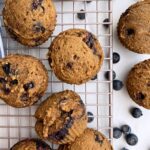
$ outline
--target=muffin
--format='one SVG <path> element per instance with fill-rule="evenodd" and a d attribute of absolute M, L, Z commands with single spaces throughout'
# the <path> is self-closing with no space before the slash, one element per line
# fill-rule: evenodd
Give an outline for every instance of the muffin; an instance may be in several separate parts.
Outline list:
<path fill-rule="evenodd" d="M 67 83 L 72 84 L 81 84 L 93 78 L 97 74 L 101 67 L 104 58 L 102 49 L 101 48 L 100 44 L 96 37 L 91 33 L 83 29 L 70 29 L 68 30 L 63 32 L 58 35 L 53 41 L 49 49 L 48 57 L 49 63 L 56 76 L 61 80 Z"/>
<path fill-rule="evenodd" d="M 81 135 L 85 129 L 87 125 L 87 116 L 85 107 L 79 95 L 78 96 L 75 92 L 68 90 L 53 94 L 45 100 L 39 107 L 35 113 L 35 117 L 37 118 L 37 123 L 36 121 L 35 129 L 40 138 L 44 139 L 57 144 L 64 144 L 69 143 L 75 140 L 75 138 Z"/>
<path fill-rule="evenodd" d="M 15 144 L 10 150 L 52 150 L 48 144 L 43 141 L 39 139 L 27 139 L 23 140 Z"/>
<path fill-rule="evenodd" d="M 76 140 L 69 145 L 61 145 L 58 150 L 113 150 L 113 149 L 111 145 L 104 135 L 101 133 L 95 130 L 87 128 L 84 132 L 80 137 L 76 138 Z"/>
<path fill-rule="evenodd" d="M 14 39 L 27 46 L 37 46 L 48 40 L 48 39 L 52 33 L 55 27 L 56 21 L 56 13 L 54 5 L 52 1 L 50 0 L 5 0 L 5 5 L 3 11 L 3 16 L 4 24 L 7 30 Z"/>
<path fill-rule="evenodd" d="M 131 6 L 121 15 L 118 25 L 118 36 L 121 42 L 125 47 L 134 52 L 139 53 L 146 53 L 150 54 L 150 33 L 149 35 L 150 27 L 149 29 L 150 25 L 150 1 L 148 0 L 144 0 L 146 1 L 141 1 Z"/>
<path fill-rule="evenodd" d="M 131 70 L 128 75 L 127 80 L 127 89 L 130 96 L 135 102 L 141 106 L 143 106 L 145 108 L 150 109 L 150 91 L 149 93 L 150 89 L 150 59 L 149 59 L 147 60 L 146 60 L 135 65 Z"/>
<path fill-rule="evenodd" d="M 8 105 L 19 108 L 24 107 L 26 107 L 34 104 L 35 103 L 42 97 L 46 90 L 48 85 L 48 74 L 44 66 L 37 58 L 31 56 L 25 55 L 13 54 L 1 59 L 0 60 L 0 98 L 4 100 Z"/>

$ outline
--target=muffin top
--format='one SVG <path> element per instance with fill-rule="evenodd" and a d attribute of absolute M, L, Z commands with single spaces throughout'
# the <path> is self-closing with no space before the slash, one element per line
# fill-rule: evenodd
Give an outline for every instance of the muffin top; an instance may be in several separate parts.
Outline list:
<path fill-rule="evenodd" d="M 73 84 L 80 84 L 85 82 L 89 80 L 95 76 L 98 72 L 102 64 L 103 60 L 103 52 L 99 43 L 95 36 L 91 33 L 83 29 L 70 29 L 61 33 L 55 38 L 50 47 L 48 55 L 50 65 L 54 72 L 57 77 L 61 80 L 68 83 Z"/>
<path fill-rule="evenodd" d="M 34 40 L 35 38 L 35 42 L 38 42 L 38 39 L 45 39 L 45 37 L 50 36 L 50 35 L 54 29 L 56 22 L 56 13 L 55 8 L 52 1 L 50 0 L 6 0 L 5 3 L 5 5 L 3 11 L 3 15 L 4 23 L 8 30 L 9 31 L 13 34 L 17 36 L 16 38 L 20 38 L 23 40 L 28 40 L 29 47 L 30 46 L 32 46 L 36 43 L 31 42 L 30 44 L 30 40 Z"/>
<path fill-rule="evenodd" d="M 48 144 L 43 141 L 39 139 L 27 139 L 20 141 L 13 146 L 10 150 L 52 150 Z"/>
<path fill-rule="evenodd" d="M 150 24 L 150 2 L 149 0 L 145 0 L 143 1 L 137 2 L 137 3 L 131 6 L 121 15 L 118 25 L 118 34 L 119 38 L 123 45 L 132 51 L 138 53 L 150 53 L 150 33 L 149 35 L 150 28 L 149 30 Z"/>
<path fill-rule="evenodd" d="M 47 88 L 48 82 L 48 75 L 46 70 L 44 66 L 39 60 L 34 57 L 27 55 L 12 54 L 2 59 L 0 59 L 0 97 L 1 98 L 8 104 L 14 107 L 25 107 L 29 106 L 33 104 L 43 95 Z"/>
<path fill-rule="evenodd" d="M 53 94 L 49 97 L 43 102 L 41 104 L 35 113 L 35 117 L 37 118 L 37 126 L 35 127 L 39 135 L 40 134 L 41 134 L 40 137 L 45 138 L 50 138 L 53 142 L 58 141 L 64 139 L 64 138 L 67 134 L 69 132 L 68 130 L 75 124 L 73 123 L 77 122 L 81 120 L 79 119 L 86 118 L 85 106 L 84 105 L 79 95 L 78 96 L 75 92 L 68 90 L 65 91 Z"/>
<path fill-rule="evenodd" d="M 69 145 L 61 145 L 58 150 L 113 150 L 113 149 L 111 145 L 107 139 L 106 139 L 104 135 L 97 131 L 92 129 L 87 128 L 81 136 L 77 138 L 74 142 Z"/>
<path fill-rule="evenodd" d="M 130 96 L 135 102 L 141 106 L 146 107 L 144 108 L 150 109 L 150 92 L 149 94 L 150 88 L 150 59 L 149 59 L 147 60 L 146 60 L 135 65 L 131 70 L 128 75 L 127 80 L 127 89 Z"/>

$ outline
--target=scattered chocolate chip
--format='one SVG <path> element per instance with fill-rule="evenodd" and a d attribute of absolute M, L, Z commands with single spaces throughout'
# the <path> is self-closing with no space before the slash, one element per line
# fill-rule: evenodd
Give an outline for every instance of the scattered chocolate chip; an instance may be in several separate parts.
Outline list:
<path fill-rule="evenodd" d="M 8 88 L 6 87 L 2 90 L 4 90 L 4 92 L 6 95 L 10 93 L 12 91 Z"/>
<path fill-rule="evenodd" d="M 109 28 L 109 24 L 110 20 L 111 19 L 107 18 L 103 20 L 104 25 L 103 23 L 103 25 L 105 28 Z"/>
<path fill-rule="evenodd" d="M 41 6 L 43 0 L 33 0 L 32 5 L 32 9 L 36 10 L 39 6 Z"/>
<path fill-rule="evenodd" d="M 92 112 L 87 112 L 88 119 L 88 123 L 90 123 L 94 120 L 94 116 Z"/>
<path fill-rule="evenodd" d="M 96 75 L 90 80 L 96 80 L 97 79 L 97 75 Z"/>
<path fill-rule="evenodd" d="M 100 139 L 100 138 L 98 134 L 95 134 L 95 141 L 101 144 L 104 142 Z"/>
<path fill-rule="evenodd" d="M 81 9 L 79 13 L 77 13 L 77 16 L 80 20 L 84 20 L 85 18 L 85 13 L 83 11 L 85 10 Z"/>
<path fill-rule="evenodd" d="M 34 83 L 32 81 L 23 85 L 24 90 L 27 91 L 30 89 L 34 88 Z"/>
<path fill-rule="evenodd" d="M 72 69 L 73 63 L 72 62 L 68 62 L 66 66 L 68 69 Z"/>
<path fill-rule="evenodd" d="M 135 30 L 130 28 L 128 29 L 126 29 L 126 34 L 127 36 L 131 36 L 131 35 L 135 34 Z"/>
<path fill-rule="evenodd" d="M 7 82 L 4 78 L 0 77 L 0 83 L 4 84 L 5 83 Z"/>
<path fill-rule="evenodd" d="M 140 92 L 136 94 L 136 100 L 144 100 L 145 96 L 142 92 Z"/>
<path fill-rule="evenodd" d="M 43 41 L 42 38 L 36 38 L 35 40 L 34 38 L 35 46 L 36 46 L 40 45 Z"/>
<path fill-rule="evenodd" d="M 22 102 L 23 101 L 27 101 L 29 98 L 29 94 L 27 93 L 23 93 L 20 98 Z"/>
<path fill-rule="evenodd" d="M 33 25 L 33 31 L 37 33 L 41 32 L 44 33 L 45 31 L 45 27 L 44 29 L 43 25 L 39 22 Z"/>
<path fill-rule="evenodd" d="M 10 63 L 6 63 L 8 64 L 5 64 L 2 66 L 3 70 L 6 74 L 7 75 L 9 75 L 10 71 Z"/>
<path fill-rule="evenodd" d="M 11 83 L 9 84 L 16 85 L 18 84 L 18 81 L 19 80 L 15 79 L 9 82 Z"/>

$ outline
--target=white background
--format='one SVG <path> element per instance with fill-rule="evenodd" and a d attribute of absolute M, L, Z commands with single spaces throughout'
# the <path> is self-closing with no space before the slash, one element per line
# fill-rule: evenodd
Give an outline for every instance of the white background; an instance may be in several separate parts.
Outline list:
<path fill-rule="evenodd" d="M 138 144 L 135 146 L 128 146 L 125 141 L 123 136 L 118 140 L 114 139 L 114 146 L 115 150 L 119 150 L 123 147 L 125 147 L 129 149 L 130 150 L 150 150 L 150 110 L 147 110 L 141 107 L 139 108 L 141 108 L 143 112 L 143 116 L 139 119 L 135 119 L 130 115 L 129 110 L 132 107 L 140 107 L 134 103 L 130 98 L 127 93 L 126 86 L 124 86 L 124 88 L 120 91 L 114 91 L 114 126 L 120 127 L 120 126 L 124 124 L 128 124 L 132 127 L 132 132 L 134 133 L 138 136 L 139 140 Z M 124 81 L 124 83 L 125 83 L 128 72 L 134 64 L 138 63 L 138 62 L 148 58 L 150 58 L 150 55 L 137 54 L 130 51 L 126 49 L 122 46 L 118 40 L 116 32 L 116 29 L 117 23 L 122 12 L 123 12 L 132 4 L 136 2 L 135 0 L 113 0 L 113 18 L 114 38 L 113 44 L 114 48 L 113 49 L 120 54 L 121 58 L 121 60 L 118 64 L 114 64 L 113 67 L 117 74 L 117 78 Z"/>

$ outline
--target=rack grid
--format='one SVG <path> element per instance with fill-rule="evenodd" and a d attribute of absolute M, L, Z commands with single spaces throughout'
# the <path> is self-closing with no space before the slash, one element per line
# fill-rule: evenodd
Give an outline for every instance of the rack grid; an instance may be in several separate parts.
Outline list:
<path fill-rule="evenodd" d="M 49 80 L 48 89 L 44 97 L 36 104 L 28 108 L 21 108 L 19 109 L 13 108 L 7 105 L 2 101 L 0 101 L 0 150 L 9 150 L 11 146 L 20 140 L 26 138 L 33 137 L 37 137 L 37 136 L 34 130 L 34 126 L 35 122 L 34 113 L 40 102 L 44 100 L 48 96 L 52 93 L 68 89 L 76 91 L 80 95 L 86 106 L 87 110 L 94 114 L 94 121 L 88 124 L 88 127 L 94 128 L 100 131 L 105 134 L 108 139 L 112 142 L 112 132 L 113 114 L 112 112 L 113 108 L 112 71 L 113 71 L 112 64 L 112 46 L 113 41 L 112 34 L 113 34 L 112 29 L 113 24 L 112 19 L 112 0 L 93 0 L 89 3 L 84 0 L 54 0 L 57 12 L 57 24 L 54 32 L 51 38 L 47 42 L 40 46 L 33 48 L 29 48 L 22 45 L 10 38 L 10 37 L 6 32 L 3 24 L 2 13 L 1 14 L 4 4 L 4 0 L 0 0 L 0 15 L 2 22 L 2 33 L 4 46 L 6 54 L 13 53 L 29 54 L 38 58 L 43 62 L 47 69 L 49 74 Z M 105 56 L 103 65 L 101 70 L 98 74 L 96 80 L 92 80 L 85 84 L 79 85 L 71 85 L 63 83 L 56 78 L 49 66 L 46 55 L 51 42 L 56 35 L 65 30 L 71 28 L 83 28 L 88 30 L 95 34 L 99 40 L 101 44 L 104 51 Z M 83 10 L 82 12 L 86 14 L 85 20 L 79 20 L 77 17 L 77 12 L 78 14 L 82 8 Z M 110 71 L 110 79 L 108 80 L 105 79 L 104 75 L 106 71 Z M 109 22 L 103 22 L 104 18 L 109 18 Z"/>

